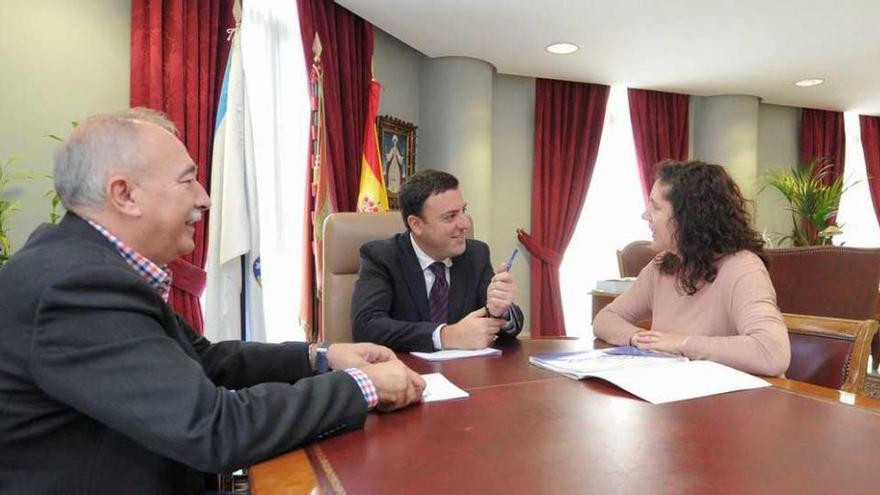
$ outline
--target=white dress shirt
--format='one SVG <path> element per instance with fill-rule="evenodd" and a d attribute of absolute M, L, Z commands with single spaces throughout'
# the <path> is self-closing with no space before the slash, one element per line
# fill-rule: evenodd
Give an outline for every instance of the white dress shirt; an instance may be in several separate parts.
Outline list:
<path fill-rule="evenodd" d="M 423 273 L 427 294 L 430 294 L 432 288 L 435 280 L 434 272 L 428 267 L 439 260 L 435 260 L 421 249 L 416 242 L 411 232 L 410 239 L 418 261 Z M 442 322 L 434 331 L 432 335 L 432 341 L 436 350 L 442 350 L 442 345 L 440 333 L 442 329 L 446 324 Z M 451 272 L 452 260 L 446 257 L 444 260 L 440 260 L 445 266 L 447 284 L 451 287 Z"/>
<path fill-rule="evenodd" d="M 432 288 L 435 280 L 435 276 L 433 272 L 429 267 L 434 263 L 438 261 L 442 262 L 445 266 L 445 272 L 447 283 L 451 291 L 451 267 L 453 263 L 450 257 L 442 260 L 436 260 L 423 251 L 416 242 L 412 233 L 410 233 L 410 240 L 424 277 L 427 294 L 430 294 Z M 443 323 L 438 325 L 432 334 L 432 339 L 435 350 L 442 350 L 441 330 L 448 323 Z M 512 312 L 508 312 L 508 321 L 503 328 L 506 329 L 513 325 L 513 321 Z"/>

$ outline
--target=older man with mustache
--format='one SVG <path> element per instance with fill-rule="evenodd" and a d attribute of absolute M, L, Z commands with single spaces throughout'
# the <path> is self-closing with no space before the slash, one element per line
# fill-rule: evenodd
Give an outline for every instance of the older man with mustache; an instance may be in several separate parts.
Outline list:
<path fill-rule="evenodd" d="M 196 167 L 167 118 L 149 110 L 139 109 L 89 118 L 75 130 L 55 155 L 55 187 L 68 213 L 57 227 L 42 226 L 0 273 L 0 493 L 201 493 L 203 472 L 230 471 L 271 457 L 310 441 L 362 427 L 369 409 L 394 410 L 420 400 L 425 380 L 401 363 L 389 349 L 374 344 L 336 344 L 325 350 L 303 343 L 268 344 L 235 342 L 212 343 L 197 335 L 167 304 L 172 275 L 166 267 L 169 262 L 194 250 L 194 226 L 211 202 L 196 178 Z"/>

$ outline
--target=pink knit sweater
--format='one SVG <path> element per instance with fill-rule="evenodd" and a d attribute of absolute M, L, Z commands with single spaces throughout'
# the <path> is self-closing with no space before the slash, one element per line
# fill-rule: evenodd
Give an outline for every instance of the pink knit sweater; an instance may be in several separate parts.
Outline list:
<path fill-rule="evenodd" d="M 741 251 L 718 261 L 718 275 L 713 283 L 704 284 L 692 297 L 677 290 L 675 276 L 661 274 L 655 262 L 649 263 L 640 273 L 632 287 L 597 314 L 593 327 L 596 336 L 614 345 L 628 345 L 633 334 L 640 330 L 633 323 L 651 317 L 653 330 L 690 335 L 680 353 L 691 359 L 712 360 L 751 373 L 770 376 L 782 375 L 788 367 L 790 358 L 790 344 L 786 326 L 776 303 L 776 295 L 765 266 L 753 252 Z"/>

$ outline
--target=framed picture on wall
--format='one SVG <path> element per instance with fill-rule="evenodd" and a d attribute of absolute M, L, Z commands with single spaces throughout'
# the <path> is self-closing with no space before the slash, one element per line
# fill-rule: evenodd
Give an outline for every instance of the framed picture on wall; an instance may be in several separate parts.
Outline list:
<path fill-rule="evenodd" d="M 416 142 L 416 129 L 415 125 L 387 115 L 377 117 L 377 129 L 381 160 L 390 209 L 398 210 L 398 194 L 403 181 L 409 176 L 415 172 Z"/>

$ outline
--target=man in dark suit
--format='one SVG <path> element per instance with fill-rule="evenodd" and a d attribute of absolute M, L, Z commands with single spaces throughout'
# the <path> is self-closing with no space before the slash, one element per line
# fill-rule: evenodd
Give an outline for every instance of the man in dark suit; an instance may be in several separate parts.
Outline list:
<path fill-rule="evenodd" d="M 505 263 L 492 270 L 489 247 L 483 242 L 465 239 L 471 223 L 456 177 L 447 173 L 429 169 L 418 172 L 407 179 L 398 197 L 407 232 L 398 234 L 389 239 L 367 243 L 360 249 L 361 265 L 352 298 L 353 337 L 355 341 L 380 343 L 399 351 L 431 351 L 443 349 L 480 349 L 488 346 L 496 338 L 514 338 L 522 329 L 522 311 L 514 304 L 516 285 Z"/>
<path fill-rule="evenodd" d="M 305 343 L 266 344 L 237 342 L 212 343 L 197 335 L 166 303 L 171 280 L 165 264 L 193 249 L 194 224 L 209 206 L 209 198 L 196 179 L 196 167 L 167 119 L 155 112 L 139 109 L 89 118 L 75 130 L 55 155 L 55 186 L 68 213 L 57 227 L 42 226 L 0 273 L 0 493 L 200 493 L 203 479 L 201 472 L 231 471 L 279 454 L 310 441 L 362 426 L 369 408 L 395 409 L 420 400 L 424 380 L 396 359 L 389 349 L 374 345 L 338 344 L 323 350 Z"/>

